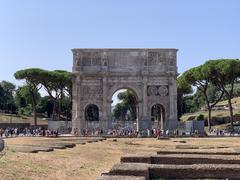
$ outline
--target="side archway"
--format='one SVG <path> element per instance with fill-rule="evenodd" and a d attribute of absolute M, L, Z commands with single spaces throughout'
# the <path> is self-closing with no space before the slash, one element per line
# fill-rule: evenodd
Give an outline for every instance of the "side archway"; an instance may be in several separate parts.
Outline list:
<path fill-rule="evenodd" d="M 95 121 L 99 121 L 99 109 L 97 105 L 93 104 L 89 104 L 85 109 L 85 120 L 88 121 L 92 122 Z"/>
<path fill-rule="evenodd" d="M 161 104 L 154 104 L 151 108 L 151 120 L 154 128 L 161 128 L 159 129 L 164 130 L 164 127 L 166 114 L 164 106 Z"/>

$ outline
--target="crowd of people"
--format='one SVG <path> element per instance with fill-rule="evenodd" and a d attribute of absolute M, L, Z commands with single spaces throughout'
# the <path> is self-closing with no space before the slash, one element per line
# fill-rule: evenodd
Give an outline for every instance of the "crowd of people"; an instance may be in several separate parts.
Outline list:
<path fill-rule="evenodd" d="M 235 131 L 234 132 L 230 132 L 226 130 L 216 129 L 212 129 L 209 133 L 210 136 L 240 136 L 240 129 L 235 129 Z"/>
<path fill-rule="evenodd" d="M 107 134 L 108 136 L 121 137 L 136 137 L 140 136 L 145 137 L 156 137 L 165 136 L 169 136 L 169 130 L 162 130 L 159 128 L 149 129 L 143 130 L 139 132 L 138 131 L 131 128 L 126 127 L 124 128 L 114 128 L 110 129 L 106 132 L 105 132 L 101 129 L 98 128 L 94 129 L 83 129 L 81 133 L 78 128 L 75 128 L 73 131 L 74 135 L 76 135 L 77 136 L 82 134 L 84 136 L 100 136 L 104 134 Z M 174 135 L 179 135 L 178 134 L 178 131 L 177 129 L 176 134 L 174 130 Z"/>
<path fill-rule="evenodd" d="M 78 128 L 74 128 L 73 133 L 75 136 L 83 135 L 84 136 L 100 136 L 104 134 L 104 131 L 103 130 L 98 128 L 94 129 L 94 128 L 90 130 L 91 129 L 83 129 L 81 133 Z"/>
<path fill-rule="evenodd" d="M 6 128 L 0 128 L 0 136 L 3 137 L 7 138 L 9 137 L 26 136 L 53 136 L 57 137 L 59 134 L 59 133 L 56 129 L 56 131 L 40 128 L 28 128 L 30 127 L 22 128 L 13 128 L 10 127 Z"/>
<path fill-rule="evenodd" d="M 138 135 L 138 131 L 128 128 L 121 128 L 117 129 L 109 129 L 107 133 L 108 135 L 113 136 L 122 136 L 133 137 Z"/>
<path fill-rule="evenodd" d="M 140 136 L 143 137 L 158 137 L 174 135 L 175 136 L 179 136 L 179 131 L 180 130 L 176 129 L 170 133 L 170 131 L 168 129 L 164 130 L 160 128 L 146 129 L 139 132 L 130 128 L 121 128 L 117 129 L 110 129 L 107 134 L 110 135 L 115 136 L 119 136 L 136 137 Z"/>
<path fill-rule="evenodd" d="M 223 130 L 217 129 L 212 129 L 209 133 L 209 135 L 222 136 L 223 136 L 227 133 Z"/>
<path fill-rule="evenodd" d="M 169 136 L 174 137 L 185 136 L 200 137 L 209 135 L 205 133 L 200 133 L 199 130 L 195 130 L 190 132 L 180 131 L 179 129 L 175 129 L 171 131 L 167 129 L 165 130 L 164 130 L 160 128 L 147 129 L 140 131 L 135 130 L 129 127 L 117 127 L 119 128 L 114 128 L 110 129 L 106 132 L 98 128 L 94 129 L 95 128 L 89 129 L 84 129 L 80 132 L 81 131 L 77 128 L 74 129 L 73 132 L 75 136 L 83 135 L 84 136 L 97 136 L 106 135 L 116 137 L 161 137 L 167 137 Z M 224 135 L 224 132 L 223 131 L 218 131 L 220 132 L 216 134 L 219 135 Z"/>
<path fill-rule="evenodd" d="M 176 136 L 188 135 L 196 137 L 202 136 L 199 132 L 198 130 L 193 131 L 188 134 L 185 134 L 185 132 L 180 133 L 178 129 L 176 129 L 170 132 L 169 130 L 163 130 L 159 128 L 148 129 L 140 131 L 140 132 L 131 128 L 127 127 L 123 128 L 114 128 L 110 129 L 106 132 L 99 128 L 87 129 L 83 129 L 81 133 L 78 128 L 73 129 L 73 133 L 76 137 L 81 135 L 86 136 L 99 136 L 106 135 L 116 137 L 140 137 L 138 136 L 145 137 L 156 137 L 171 136 L 178 137 Z M 10 127 L 6 128 L 0 128 L 0 137 L 4 137 L 6 138 L 10 137 L 25 136 L 53 136 L 57 137 L 60 134 L 58 130 L 52 130 L 41 128 L 28 127 L 24 128 L 15 128 Z M 212 129 L 208 134 L 206 133 L 203 135 L 208 136 L 238 136 L 240 135 L 240 131 L 234 134 L 229 133 L 223 130 L 216 129 Z M 68 131 L 71 132 L 71 130 Z"/>

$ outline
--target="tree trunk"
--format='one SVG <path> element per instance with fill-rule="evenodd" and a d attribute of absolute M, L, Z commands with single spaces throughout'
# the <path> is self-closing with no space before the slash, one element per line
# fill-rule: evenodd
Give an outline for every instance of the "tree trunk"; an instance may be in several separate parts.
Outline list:
<path fill-rule="evenodd" d="M 233 132 L 234 131 L 233 126 L 233 120 L 234 122 L 233 113 L 233 109 L 231 101 L 231 97 L 228 97 L 228 103 L 230 115 L 231 127 L 231 132 Z"/>
<path fill-rule="evenodd" d="M 56 101 L 57 100 L 53 99 L 53 109 L 52 116 L 52 120 L 55 120 L 56 110 Z"/>
<path fill-rule="evenodd" d="M 61 90 L 58 100 L 58 119 L 60 122 L 61 114 L 62 100 L 63 94 L 63 90 Z"/>
<path fill-rule="evenodd" d="M 32 95 L 32 107 L 34 122 L 34 126 L 37 126 L 37 120 L 36 107 L 36 101 L 33 93 Z"/>
<path fill-rule="evenodd" d="M 207 95 L 207 85 L 205 89 L 204 87 L 204 90 L 202 92 L 204 95 L 206 104 L 208 111 L 208 130 L 210 133 L 211 127 L 211 114 L 212 108 L 210 104 L 209 99 Z"/>
<path fill-rule="evenodd" d="M 59 97 L 58 102 L 58 119 L 60 122 L 61 114 L 61 101 Z"/>
<path fill-rule="evenodd" d="M 210 133 L 211 129 L 211 118 L 212 120 L 211 113 L 212 110 L 210 106 L 208 109 L 208 130 Z"/>

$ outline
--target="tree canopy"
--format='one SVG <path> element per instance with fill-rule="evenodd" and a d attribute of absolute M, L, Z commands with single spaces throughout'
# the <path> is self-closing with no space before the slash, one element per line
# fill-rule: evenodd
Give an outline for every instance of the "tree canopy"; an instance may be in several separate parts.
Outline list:
<path fill-rule="evenodd" d="M 19 80 L 25 80 L 27 86 L 30 94 L 31 95 L 32 105 L 32 109 L 35 121 L 35 125 L 37 122 L 36 110 L 38 102 L 37 101 L 37 94 L 41 87 L 43 86 L 46 91 L 49 95 L 53 104 L 52 111 L 54 112 L 52 113 L 49 112 L 51 102 L 48 103 L 48 115 L 51 114 L 53 115 L 52 118 L 54 118 L 57 116 L 53 116 L 58 114 L 58 119 L 60 119 L 61 113 L 62 111 L 69 116 L 69 110 L 67 110 L 67 114 L 63 109 L 62 106 L 62 102 L 63 100 L 63 105 L 69 104 L 67 99 L 64 97 L 68 96 L 70 97 L 69 101 L 71 102 L 72 77 L 72 74 L 69 72 L 61 70 L 58 70 L 50 71 L 37 68 L 29 68 L 31 69 L 26 69 L 18 71 L 14 74 L 15 78 Z"/>
<path fill-rule="evenodd" d="M 179 76 L 177 79 L 177 95 L 178 99 L 177 100 L 178 114 L 178 118 L 180 118 L 186 111 L 186 100 L 185 95 L 187 95 L 193 93 L 193 90 L 190 84 L 185 80 L 183 76 Z"/>
<path fill-rule="evenodd" d="M 221 99 L 224 93 L 222 90 L 221 93 L 222 91 L 221 95 L 214 100 L 212 98 L 212 104 L 208 95 L 209 95 L 208 91 L 211 84 L 211 73 L 209 73 L 207 65 L 204 64 L 190 69 L 183 73 L 183 75 L 182 75 L 186 82 L 193 86 L 195 86 L 199 92 L 200 91 L 203 94 L 208 112 L 208 126 L 209 132 L 211 129 L 211 119 L 212 121 L 211 113 L 212 109 Z"/>
<path fill-rule="evenodd" d="M 211 111 L 214 106 L 225 96 L 228 101 L 229 110 L 231 119 L 231 126 L 233 131 L 233 116 L 232 105 L 231 100 L 236 92 L 234 89 L 235 84 L 239 81 L 240 75 L 240 61 L 237 59 L 220 59 L 216 60 L 210 60 L 206 62 L 202 65 L 192 68 L 183 73 L 181 78 L 185 79 L 178 82 L 185 82 L 184 86 L 186 86 L 186 83 L 190 85 L 197 87 L 197 92 L 194 96 L 198 95 L 200 98 L 202 93 L 205 100 L 206 107 L 209 113 L 208 115 L 208 119 L 209 131 L 211 128 Z M 194 98 L 191 99 L 194 100 Z M 192 102 L 195 103 L 197 102 Z"/>
<path fill-rule="evenodd" d="M 14 95 L 16 86 L 12 83 L 7 81 L 3 81 L 1 82 L 0 83 L 0 109 L 4 112 L 10 112 L 12 113 L 16 111 L 16 106 L 14 102 Z"/>
<path fill-rule="evenodd" d="M 233 98 L 234 92 L 234 87 L 237 82 L 239 82 L 240 74 L 240 60 L 236 59 L 220 59 L 216 60 L 210 60 L 208 61 L 204 64 L 206 72 L 210 75 L 211 81 L 219 90 L 224 92 L 226 97 L 228 101 L 229 110 L 231 122 L 231 131 L 234 131 L 233 126 L 234 117 L 233 116 L 233 109 L 231 99 Z"/>

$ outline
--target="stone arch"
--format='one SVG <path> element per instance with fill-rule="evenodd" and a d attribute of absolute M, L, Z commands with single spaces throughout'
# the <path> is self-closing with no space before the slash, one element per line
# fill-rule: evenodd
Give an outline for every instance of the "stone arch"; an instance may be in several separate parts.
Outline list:
<path fill-rule="evenodd" d="M 138 102 L 142 101 L 141 90 L 134 86 L 130 85 L 123 85 L 119 84 L 121 85 L 116 85 L 111 88 L 110 88 L 109 92 L 108 101 L 111 102 L 112 96 L 119 90 L 123 89 L 127 89 L 131 90 L 134 94 Z"/>
<path fill-rule="evenodd" d="M 151 113 L 151 109 L 154 105 L 158 104 L 162 106 L 165 110 L 166 117 L 167 119 L 168 109 L 167 104 L 163 103 L 165 102 L 160 102 L 156 101 L 158 102 L 153 102 L 149 104 L 148 113 Z"/>
<path fill-rule="evenodd" d="M 112 125 L 111 116 L 112 95 L 119 89 L 130 89 L 135 95 L 138 102 L 138 111 L 139 115 L 135 124 L 137 125 L 137 131 L 141 132 L 151 128 L 151 107 L 155 104 L 159 103 L 163 105 L 165 109 L 165 129 L 172 129 L 176 127 L 177 123 L 177 94 L 176 79 L 177 75 L 176 58 L 177 49 L 92 49 L 84 49 L 73 49 L 74 60 L 73 67 L 73 73 L 75 77 L 73 80 L 73 111 L 72 115 L 73 119 L 72 124 L 73 129 L 77 128 L 81 133 L 83 129 L 100 128 L 106 133 L 110 130 Z M 99 122 L 92 122 L 86 121 L 84 112 L 87 105 L 91 104 L 93 103 L 98 107 L 99 113 Z M 150 87 L 155 87 L 158 91 L 155 93 L 148 92 Z"/>
<path fill-rule="evenodd" d="M 138 117 L 138 109 L 139 99 L 135 91 L 129 88 L 119 88 L 121 89 L 117 89 L 112 95 L 111 100 L 115 94 L 120 90 L 123 90 L 130 91 L 130 94 L 131 92 L 134 98 L 132 100 L 134 101 L 132 101 L 134 106 L 131 107 L 134 107 L 134 111 L 133 109 L 134 113 L 134 118 L 132 119 L 136 120 Z M 113 103 L 113 101 L 110 102 Z"/>
<path fill-rule="evenodd" d="M 121 83 L 118 84 L 120 85 L 116 85 L 116 84 L 109 89 L 108 98 L 108 107 L 107 105 L 108 111 L 108 117 L 112 117 L 111 106 L 112 102 L 112 98 L 113 96 L 118 90 L 125 89 L 132 91 L 135 97 L 137 102 L 136 113 L 136 121 L 131 121 L 131 122 L 136 124 L 131 126 L 134 127 L 137 129 L 139 128 L 139 121 L 142 117 L 142 92 L 140 87 L 139 86 L 135 86 L 131 84 L 126 85 Z M 111 124 L 112 123 L 112 119 L 111 122 L 109 122 L 111 125 L 109 125 L 110 127 L 114 124 Z"/>
<path fill-rule="evenodd" d="M 166 119 L 167 117 L 166 108 L 163 104 L 159 103 L 155 103 L 150 106 L 152 108 L 150 108 L 152 127 L 155 128 L 162 128 L 160 129 L 164 130 L 166 126 Z"/>
<path fill-rule="evenodd" d="M 99 121 L 99 109 L 97 105 L 93 104 L 88 104 L 85 108 L 84 112 L 85 114 L 85 120 L 88 121 L 92 122 L 93 121 Z"/>
<path fill-rule="evenodd" d="M 113 95 L 119 90 L 124 89 L 132 91 L 137 100 L 138 101 L 139 101 L 139 97 L 136 92 L 136 91 L 131 88 L 125 86 L 123 87 L 117 88 L 117 89 L 111 92 L 110 98 L 112 98 Z"/>

